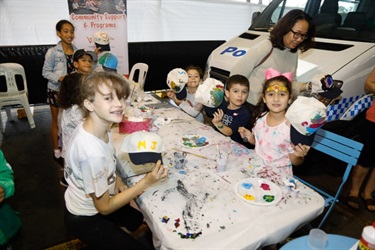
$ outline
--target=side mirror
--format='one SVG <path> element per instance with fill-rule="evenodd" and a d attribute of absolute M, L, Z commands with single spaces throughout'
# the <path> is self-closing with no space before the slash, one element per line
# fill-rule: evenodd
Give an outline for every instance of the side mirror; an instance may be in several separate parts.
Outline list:
<path fill-rule="evenodd" d="M 253 12 L 252 17 L 252 25 L 254 23 L 257 18 L 258 18 L 261 13 L 262 12 L 256 11 L 258 12 Z"/>

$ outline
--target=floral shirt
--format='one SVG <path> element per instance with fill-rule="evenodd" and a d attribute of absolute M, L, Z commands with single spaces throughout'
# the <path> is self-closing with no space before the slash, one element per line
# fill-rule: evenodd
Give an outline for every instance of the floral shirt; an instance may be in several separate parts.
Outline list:
<path fill-rule="evenodd" d="M 284 122 L 274 127 L 267 126 L 267 119 L 268 113 L 262 117 L 258 119 L 253 129 L 253 131 L 255 138 L 255 150 L 258 155 L 262 158 L 264 165 L 270 166 L 278 169 L 279 173 L 287 177 L 293 177 L 292 169 L 292 165 L 289 156 L 293 151 L 292 143 L 290 137 L 290 123 L 286 118 Z"/>

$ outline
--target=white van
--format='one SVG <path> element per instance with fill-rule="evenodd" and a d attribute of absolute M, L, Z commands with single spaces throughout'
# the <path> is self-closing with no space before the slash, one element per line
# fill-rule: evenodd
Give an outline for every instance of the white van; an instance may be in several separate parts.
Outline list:
<path fill-rule="evenodd" d="M 206 77 L 212 77 L 224 82 L 230 75 L 234 67 L 239 64 L 249 48 L 269 38 L 269 31 L 279 19 L 292 9 L 301 9 L 313 17 L 316 24 L 317 33 L 314 47 L 306 52 L 299 55 L 297 75 L 298 82 L 309 82 L 317 73 L 330 74 L 334 79 L 343 81 L 341 100 L 333 101 L 328 107 L 328 121 L 342 120 L 347 121 L 351 120 L 370 106 L 373 99 L 372 95 L 366 95 L 364 91 L 364 83 L 366 78 L 375 65 L 375 0 L 273 0 L 265 10 L 257 16 L 248 30 L 221 45 L 212 52 L 208 59 L 206 69 Z"/>

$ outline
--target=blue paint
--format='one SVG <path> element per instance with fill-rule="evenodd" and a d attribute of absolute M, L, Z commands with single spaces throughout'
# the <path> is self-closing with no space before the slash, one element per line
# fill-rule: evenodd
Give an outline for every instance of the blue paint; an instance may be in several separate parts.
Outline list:
<path fill-rule="evenodd" d="M 186 171 L 182 170 L 180 170 L 179 173 L 182 174 L 186 174 Z"/>
<path fill-rule="evenodd" d="M 242 187 L 244 187 L 246 189 L 250 189 L 253 185 L 250 183 L 242 183 Z"/>

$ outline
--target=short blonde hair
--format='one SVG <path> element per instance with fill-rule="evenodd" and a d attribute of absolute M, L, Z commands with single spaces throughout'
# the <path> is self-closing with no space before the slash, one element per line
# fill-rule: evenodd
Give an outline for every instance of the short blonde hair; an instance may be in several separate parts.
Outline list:
<path fill-rule="evenodd" d="M 90 101 L 90 102 L 94 102 L 95 96 L 97 92 L 101 93 L 99 89 L 103 85 L 114 91 L 119 99 L 124 98 L 126 100 L 130 93 L 129 81 L 124 77 L 116 73 L 103 71 L 104 72 L 93 72 L 84 76 L 83 77 L 81 86 L 80 91 L 80 95 L 81 101 L 80 105 L 82 109 L 84 118 L 88 117 L 90 112 L 87 110 L 83 104 L 86 99 Z"/>

